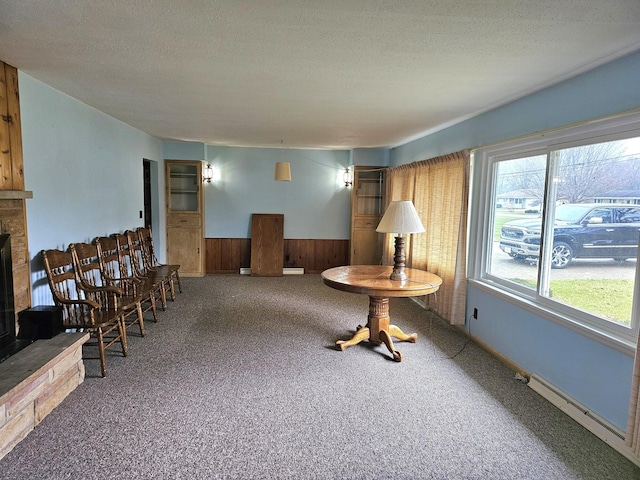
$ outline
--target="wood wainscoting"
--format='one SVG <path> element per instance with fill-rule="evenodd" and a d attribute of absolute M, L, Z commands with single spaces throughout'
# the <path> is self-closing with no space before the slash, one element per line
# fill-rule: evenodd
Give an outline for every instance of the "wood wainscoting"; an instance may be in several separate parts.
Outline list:
<path fill-rule="evenodd" d="M 284 256 L 283 263 L 285 268 L 295 267 L 304 269 L 305 273 L 320 273 L 329 268 L 348 264 L 349 252 L 349 239 L 284 239 Z M 205 238 L 206 274 L 220 274 L 239 273 L 240 268 L 249 268 L 251 263 L 251 238 Z"/>

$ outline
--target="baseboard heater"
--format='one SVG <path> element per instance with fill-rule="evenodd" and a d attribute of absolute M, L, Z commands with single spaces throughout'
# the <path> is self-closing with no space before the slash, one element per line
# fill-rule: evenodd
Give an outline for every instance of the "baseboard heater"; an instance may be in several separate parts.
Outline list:
<path fill-rule="evenodd" d="M 584 427 L 603 441 L 608 444 L 635 464 L 640 466 L 640 460 L 625 443 L 625 434 L 616 427 L 597 415 L 550 383 L 536 374 L 533 374 L 527 384 L 535 391 Z"/>
<path fill-rule="evenodd" d="M 304 273 L 304 268 L 292 267 L 285 267 L 287 268 L 283 268 L 283 275 L 303 275 Z M 241 267 L 240 270 L 240 274 L 245 275 L 250 275 L 251 273 L 251 268 L 245 267 Z"/>

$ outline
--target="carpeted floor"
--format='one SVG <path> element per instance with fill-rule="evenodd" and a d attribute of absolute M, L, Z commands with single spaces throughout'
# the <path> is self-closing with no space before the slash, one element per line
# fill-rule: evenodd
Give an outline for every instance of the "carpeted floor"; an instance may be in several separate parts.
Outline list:
<path fill-rule="evenodd" d="M 640 478 L 640 470 L 515 378 L 514 373 L 454 329 L 434 318 L 408 299 L 391 299 L 391 320 L 407 333 L 418 332 L 418 343 L 396 343 L 404 358 L 401 363 L 393 362 L 385 346 L 370 347 L 367 342 L 340 352 L 333 347 L 337 339 L 350 337 L 356 325 L 366 323 L 368 298 L 326 288 L 318 275 L 259 278 L 235 275 L 183 279 L 183 293 L 160 315 L 158 324 L 148 321 L 146 338 L 129 334 L 130 357 L 108 356 L 108 378 L 100 379 L 98 361 L 87 360 L 87 380 L 0 462 L 1 479 L 391 479 L 563 479 L 623 480 Z"/>

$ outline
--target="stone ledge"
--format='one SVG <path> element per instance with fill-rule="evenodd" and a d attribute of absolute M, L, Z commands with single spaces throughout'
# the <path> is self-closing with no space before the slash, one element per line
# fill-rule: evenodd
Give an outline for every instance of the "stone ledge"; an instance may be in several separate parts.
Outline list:
<path fill-rule="evenodd" d="M 4 457 L 19 442 L 49 413 L 66 398 L 68 394 L 84 381 L 84 365 L 82 361 L 82 346 L 89 338 L 89 333 L 75 333 L 73 334 L 60 334 L 49 340 L 38 340 L 0 364 L 0 458 Z"/>

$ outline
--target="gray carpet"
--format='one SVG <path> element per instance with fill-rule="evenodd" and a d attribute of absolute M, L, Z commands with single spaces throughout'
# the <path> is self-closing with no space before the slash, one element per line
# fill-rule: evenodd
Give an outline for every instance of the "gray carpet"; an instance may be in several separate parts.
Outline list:
<path fill-rule="evenodd" d="M 98 361 L 88 359 L 86 380 L 0 463 L 0 479 L 206 479 L 210 478 L 265 479 L 574 479 L 640 479 L 639 469 L 513 377 L 514 373 L 454 329 L 430 315 L 408 299 L 391 299 L 391 320 L 406 332 L 418 332 L 418 343 L 396 343 L 404 358 L 401 363 L 393 362 L 386 348 L 363 343 L 339 353 L 334 347 L 335 340 L 350 337 L 356 325 L 366 323 L 368 299 L 363 296 L 339 292 L 323 285 L 319 275 L 255 278 L 236 274 L 183 279 L 183 293 L 160 314 L 158 324 L 148 321 L 146 338 L 129 335 L 130 357 L 122 358 L 114 351 L 108 357 L 108 378 L 100 379 Z"/>

